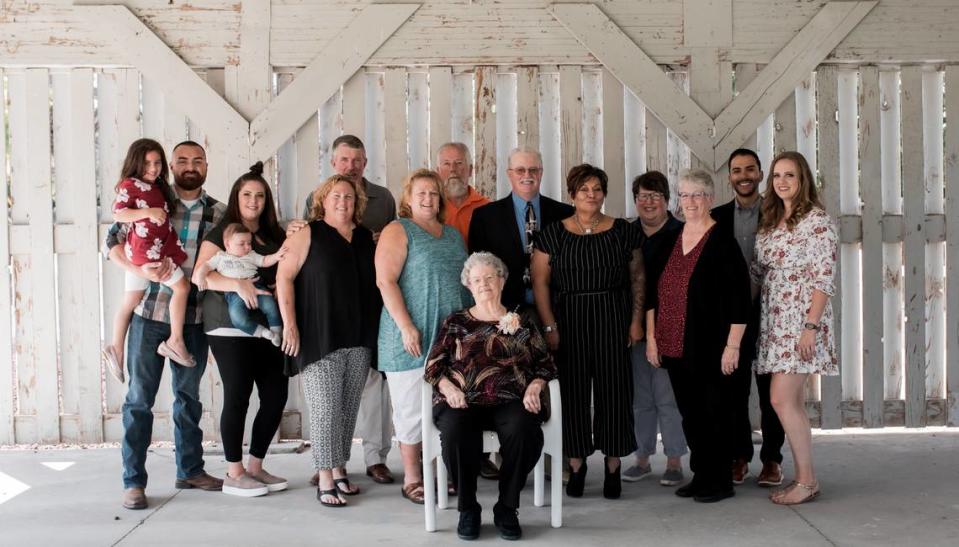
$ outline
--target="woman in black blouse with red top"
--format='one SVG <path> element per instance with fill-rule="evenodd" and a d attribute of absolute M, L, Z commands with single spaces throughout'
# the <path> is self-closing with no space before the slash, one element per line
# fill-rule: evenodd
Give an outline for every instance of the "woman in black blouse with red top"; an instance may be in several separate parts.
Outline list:
<path fill-rule="evenodd" d="M 502 462 L 499 475 L 499 499 L 494 508 L 494 523 L 504 539 L 518 539 L 521 535 L 517 514 L 520 492 L 540 456 L 543 443 L 542 424 L 549 404 L 540 401 L 547 382 L 556 377 L 556 368 L 543 338 L 534 325 L 502 306 L 501 297 L 507 274 L 506 265 L 491 253 L 475 253 L 466 260 L 460 280 L 472 293 L 476 305 L 450 315 L 441 326 L 426 364 L 425 379 L 437 389 L 434 395 L 434 420 L 441 433 L 442 455 L 458 492 L 459 525 L 458 534 L 461 539 L 475 539 L 479 535 L 481 506 L 476 501 L 477 478 L 482 464 L 483 430 L 495 430 L 499 437 Z"/>
<path fill-rule="evenodd" d="M 682 230 L 669 235 L 662 245 L 662 252 L 650 261 L 647 291 L 647 357 L 652 366 L 664 366 L 668 371 L 683 422 L 683 429 L 690 451 L 690 467 L 694 474 L 692 481 L 675 491 L 679 497 L 692 497 L 699 502 L 716 502 L 734 495 L 730 464 L 735 386 L 730 376 L 738 365 L 740 346 L 750 308 L 750 291 L 747 267 L 735 239 L 726 232 L 714 230 L 715 221 L 710 217 L 714 188 L 711 176 L 703 170 L 685 170 L 680 177 L 678 196 L 686 222 Z"/>

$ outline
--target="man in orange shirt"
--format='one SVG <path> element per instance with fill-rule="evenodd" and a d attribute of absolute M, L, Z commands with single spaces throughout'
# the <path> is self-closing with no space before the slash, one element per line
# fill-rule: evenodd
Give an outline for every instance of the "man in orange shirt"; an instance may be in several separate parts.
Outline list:
<path fill-rule="evenodd" d="M 468 239 L 469 226 L 474 210 L 489 203 L 490 199 L 476 191 L 470 184 L 472 170 L 470 150 L 465 144 L 457 142 L 448 142 L 438 148 L 436 170 L 444 182 L 444 189 L 446 200 L 444 215 L 445 223 L 455 228 L 462 236 L 468 248 Z"/>

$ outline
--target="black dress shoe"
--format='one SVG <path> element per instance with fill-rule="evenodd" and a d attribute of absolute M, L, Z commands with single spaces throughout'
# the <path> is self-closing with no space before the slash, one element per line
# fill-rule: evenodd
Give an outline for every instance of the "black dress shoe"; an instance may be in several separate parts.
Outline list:
<path fill-rule="evenodd" d="M 582 497 L 585 484 L 585 478 L 587 471 L 587 465 L 584 457 L 579 470 L 576 471 L 570 470 L 569 480 L 566 486 L 566 494 L 571 497 Z"/>
<path fill-rule="evenodd" d="M 702 503 L 714 503 L 734 496 L 736 491 L 732 488 L 727 489 L 713 490 L 697 493 L 694 497 L 694 501 Z"/>
<path fill-rule="evenodd" d="M 474 540 L 479 537 L 481 526 L 481 509 L 474 509 L 460 512 L 457 533 L 458 537 L 463 540 Z"/>
<path fill-rule="evenodd" d="M 498 503 L 493 507 L 494 517 L 494 524 L 498 530 L 502 539 L 507 540 L 517 540 L 521 538 L 522 532 L 518 519 L 518 514 L 516 510 L 509 508 Z"/>
<path fill-rule="evenodd" d="M 604 458 L 604 477 L 603 496 L 608 499 L 618 499 L 621 494 L 621 478 L 620 474 L 621 470 L 621 464 L 617 467 L 615 471 L 609 471 L 608 458 Z"/>
<path fill-rule="evenodd" d="M 480 476 L 485 479 L 490 480 L 498 480 L 499 476 L 499 469 L 487 456 L 483 460 L 481 465 Z"/>
<path fill-rule="evenodd" d="M 698 487 L 691 481 L 686 484 L 680 487 L 675 490 L 675 495 L 680 496 L 678 497 L 688 498 L 696 496 L 698 493 Z"/>

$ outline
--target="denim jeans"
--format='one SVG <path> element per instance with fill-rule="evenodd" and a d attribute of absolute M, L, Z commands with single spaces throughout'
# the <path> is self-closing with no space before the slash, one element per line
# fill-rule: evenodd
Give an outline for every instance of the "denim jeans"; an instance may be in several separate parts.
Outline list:
<path fill-rule="evenodd" d="M 242 298 L 236 292 L 228 292 L 224 295 L 228 305 L 229 316 L 234 327 L 252 336 L 256 333 L 256 329 L 258 325 L 256 310 L 249 309 Z M 275 297 L 271 295 L 257 295 L 258 310 L 266 317 L 269 327 L 282 327 L 282 320 Z"/>
<path fill-rule="evenodd" d="M 134 314 L 128 332 L 127 357 L 129 385 L 122 411 L 124 431 L 121 448 L 124 488 L 146 487 L 148 477 L 145 467 L 147 450 L 151 441 L 154 417 L 152 410 L 167 360 L 156 353 L 157 347 L 170 336 L 170 324 L 150 320 Z M 199 385 L 207 364 L 208 346 L 202 324 L 189 324 L 184 327 L 185 344 L 197 363 L 195 368 L 182 367 L 170 361 L 172 384 L 175 398 L 172 411 L 174 425 L 175 455 L 178 479 L 192 478 L 204 472 L 202 440 L 203 435 L 199 425 L 203 407 L 199 399 Z"/>
<path fill-rule="evenodd" d="M 665 369 L 652 367 L 646 358 L 646 341 L 634 345 L 632 351 L 632 359 L 634 386 L 634 397 L 633 401 L 634 423 L 638 456 L 650 456 L 657 453 L 656 433 L 658 428 L 662 436 L 664 452 L 667 456 L 680 456 L 686 453 L 686 442 L 682 427 L 682 420 L 676 402 L 668 373 Z"/>

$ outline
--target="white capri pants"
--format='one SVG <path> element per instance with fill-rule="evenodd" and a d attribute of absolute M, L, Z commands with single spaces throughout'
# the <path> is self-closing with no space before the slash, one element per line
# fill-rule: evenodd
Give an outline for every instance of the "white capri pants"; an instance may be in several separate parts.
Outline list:
<path fill-rule="evenodd" d="M 422 440 L 421 413 L 422 396 L 423 366 L 412 370 L 397 372 L 385 372 L 393 411 L 394 434 L 397 440 L 404 444 L 419 444 Z"/>

